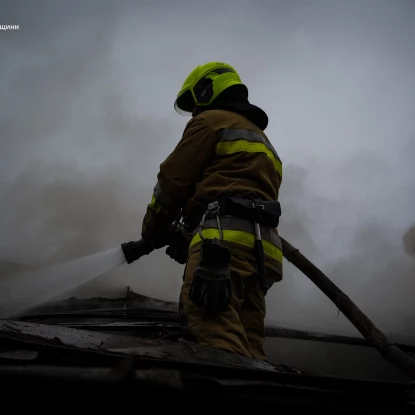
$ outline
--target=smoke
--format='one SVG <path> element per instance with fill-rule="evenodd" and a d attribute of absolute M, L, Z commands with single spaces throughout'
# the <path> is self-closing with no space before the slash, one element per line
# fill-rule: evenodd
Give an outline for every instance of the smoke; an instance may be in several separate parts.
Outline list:
<path fill-rule="evenodd" d="M 8 238 L 1 241 L 0 250 L 2 258 L 20 264 L 20 266 L 40 268 L 64 262 L 119 246 L 124 241 L 140 239 L 141 224 L 146 205 L 152 193 L 152 187 L 138 186 L 127 173 L 112 169 L 96 173 L 78 171 L 71 166 L 64 163 L 32 165 L 9 186 L 4 189 L 1 195 L 3 215 L 0 221 L 0 229 Z M 179 265 L 175 266 L 171 259 L 159 252 L 154 252 L 151 257 L 140 260 L 140 266 L 132 265 L 125 269 L 111 273 L 70 293 L 64 295 L 92 296 L 101 295 L 113 296 L 123 294 L 128 284 L 137 292 L 152 294 L 156 297 L 166 297 L 172 292 L 177 292 L 180 282 L 180 269 L 175 272 Z M 10 265 L 3 272 L 11 271 Z"/>
<path fill-rule="evenodd" d="M 402 238 L 403 243 L 404 247 L 405 253 L 413 257 L 415 257 L 415 226 L 412 226 L 411 228 L 406 231 Z"/>
<path fill-rule="evenodd" d="M 30 2 L 3 6 L 4 24 L 20 24 L 20 31 L 0 33 L 2 53 L 0 92 L 8 98 L 0 101 L 0 201 L 0 260 L 6 273 L 46 266 L 102 251 L 140 237 L 141 222 L 154 185 L 159 165 L 178 142 L 186 121 L 172 112 L 172 102 L 187 71 L 198 63 L 218 58 L 239 66 L 250 89 L 250 99 L 270 113 L 269 137 L 284 161 L 281 234 L 325 272 L 386 332 L 414 336 L 414 233 L 413 229 L 415 196 L 413 103 L 415 97 L 413 80 L 414 54 L 408 23 L 405 2 L 391 11 L 391 6 L 377 6 L 375 22 L 370 7 L 351 6 L 341 14 L 336 6 L 316 2 L 312 9 L 304 3 L 294 5 L 240 2 L 237 10 L 221 10 L 220 17 L 203 8 L 204 19 L 212 18 L 208 28 L 199 23 L 201 9 L 194 5 L 185 10 L 121 2 L 77 3 L 43 2 L 43 14 Z M 288 326 L 335 332 L 355 332 L 352 326 L 305 276 L 284 261 L 284 280 L 271 288 L 267 298 L 267 321 Z M 183 269 L 160 251 L 76 289 L 67 295 L 87 296 L 98 295 L 119 296 L 129 285 L 135 292 L 169 301 L 177 301 Z M 247 23 L 257 21 L 262 30 L 253 34 L 246 31 Z M 383 43 L 376 40 L 389 28 Z M 401 36 L 399 27 L 405 27 L 408 33 Z"/>

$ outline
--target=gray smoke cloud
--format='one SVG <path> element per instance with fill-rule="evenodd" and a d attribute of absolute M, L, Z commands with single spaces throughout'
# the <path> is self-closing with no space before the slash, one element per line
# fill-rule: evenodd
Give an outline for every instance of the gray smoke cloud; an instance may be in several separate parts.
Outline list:
<path fill-rule="evenodd" d="M 402 239 L 404 248 L 406 253 L 411 256 L 415 258 L 415 226 L 412 226 L 411 228 L 406 231 Z"/>
<path fill-rule="evenodd" d="M 233 1 L 217 3 L 218 9 L 188 2 L 68 1 L 1 2 L 1 24 L 19 24 L 19 31 L 0 31 L 1 64 L 0 100 L 0 201 L 0 258 L 6 273 L 66 261 L 114 247 L 127 240 L 138 239 L 145 208 L 150 199 L 159 165 L 179 141 L 186 120 L 174 113 L 172 103 L 187 73 L 195 66 L 209 60 L 224 60 L 236 66 L 250 89 L 250 100 L 267 111 L 271 122 L 266 132 L 285 163 L 281 194 L 282 207 L 281 234 L 331 277 L 384 331 L 415 338 L 413 290 L 414 278 L 413 236 L 415 193 L 415 132 L 414 113 L 415 91 L 414 4 L 410 1 L 337 2 L 333 1 Z M 284 262 L 285 278 L 268 293 L 268 322 L 293 327 L 354 334 L 355 330 L 316 287 L 289 264 Z M 128 285 L 137 292 L 170 301 L 177 301 L 183 268 L 159 251 L 131 266 L 114 271 L 75 290 L 67 295 L 119 295 Z"/>

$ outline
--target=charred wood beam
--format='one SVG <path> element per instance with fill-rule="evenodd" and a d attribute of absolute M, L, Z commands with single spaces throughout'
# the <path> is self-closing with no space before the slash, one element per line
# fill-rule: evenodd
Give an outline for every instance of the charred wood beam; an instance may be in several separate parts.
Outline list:
<path fill-rule="evenodd" d="M 73 322 L 54 324 L 70 328 L 83 329 L 94 331 L 105 331 L 109 332 L 116 331 L 123 331 L 127 332 L 132 331 L 135 333 L 152 332 L 159 332 L 162 328 L 169 332 L 161 337 L 175 339 L 180 337 L 185 334 L 181 324 L 177 322 L 162 322 L 155 321 L 153 322 L 129 322 L 122 324 L 118 322 L 113 323 L 111 322 L 98 324 L 90 323 L 83 323 Z M 270 326 L 265 326 L 265 335 L 269 338 L 282 338 L 304 340 L 350 345 L 354 346 L 373 347 L 365 338 L 359 338 L 351 336 L 347 336 L 301 330 Z M 415 345 L 411 345 L 400 343 L 395 344 L 405 352 L 415 353 Z"/>
<path fill-rule="evenodd" d="M 90 367 L 68 366 L 35 365 L 25 366 L 1 366 L 0 371 L 2 382 L 7 379 L 7 384 L 14 380 L 17 384 L 21 384 L 23 379 L 28 380 L 46 380 L 53 381 L 60 380 L 68 382 L 72 382 L 93 383 L 98 384 L 102 383 L 115 384 L 130 382 L 144 382 L 176 389 L 180 389 L 183 387 L 180 376 L 180 372 L 176 370 L 156 369 L 135 369 L 135 357 L 131 356 L 118 362 L 112 367 Z"/>
<path fill-rule="evenodd" d="M 316 341 L 356 346 L 373 347 L 373 345 L 364 338 L 323 333 L 276 327 L 266 326 L 265 331 L 266 336 L 272 338 L 287 338 L 292 339 Z M 411 345 L 399 343 L 395 343 L 399 348 L 406 352 L 415 353 L 415 345 Z"/>

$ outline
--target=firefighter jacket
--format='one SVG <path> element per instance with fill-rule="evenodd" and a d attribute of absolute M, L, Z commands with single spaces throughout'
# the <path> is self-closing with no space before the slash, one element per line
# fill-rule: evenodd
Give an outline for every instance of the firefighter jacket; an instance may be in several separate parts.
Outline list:
<path fill-rule="evenodd" d="M 142 225 L 142 237 L 146 239 L 162 238 L 168 232 L 172 222 L 182 210 L 183 216 L 193 225 L 199 221 L 201 208 L 223 196 L 239 196 L 249 194 L 264 200 L 277 201 L 282 178 L 282 163 L 276 151 L 263 131 L 249 119 L 236 112 L 220 109 L 212 109 L 201 113 L 190 120 L 187 124 L 180 141 L 172 152 L 160 166 L 151 202 L 148 206 Z M 254 246 L 254 228 L 252 223 L 232 217 L 221 218 L 224 243 L 236 254 L 255 261 Z M 277 229 L 261 229 L 265 256 L 265 264 L 274 281 L 282 279 L 282 256 L 281 243 Z M 214 221 L 210 221 L 208 228 L 202 233 L 206 237 L 215 237 L 218 233 Z M 195 232 L 190 244 L 189 254 L 197 249 L 201 241 L 199 234 Z"/>

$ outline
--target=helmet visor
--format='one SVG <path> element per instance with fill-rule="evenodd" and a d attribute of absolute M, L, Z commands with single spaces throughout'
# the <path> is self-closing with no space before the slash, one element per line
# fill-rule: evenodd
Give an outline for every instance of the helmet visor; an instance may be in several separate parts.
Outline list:
<path fill-rule="evenodd" d="M 187 116 L 191 115 L 195 107 L 195 101 L 192 94 L 190 90 L 187 90 L 179 96 L 176 100 L 174 104 L 174 109 L 175 107 L 176 112 L 182 115 L 187 115 Z"/>

